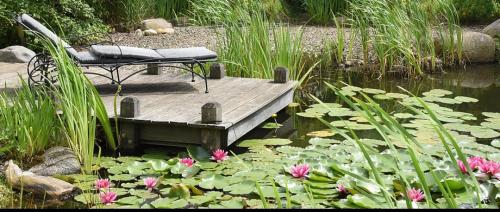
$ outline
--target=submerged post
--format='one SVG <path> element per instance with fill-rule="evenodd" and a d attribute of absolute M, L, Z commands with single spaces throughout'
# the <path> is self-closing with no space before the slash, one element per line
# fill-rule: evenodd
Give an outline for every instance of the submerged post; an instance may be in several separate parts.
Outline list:
<path fill-rule="evenodd" d="M 161 69 L 158 64 L 147 64 L 147 74 L 152 75 L 160 75 L 161 73 Z"/>
<path fill-rule="evenodd" d="M 136 124 L 129 120 L 124 119 L 120 121 L 120 142 L 119 146 L 123 154 L 133 154 L 136 150 L 139 145 L 139 130 Z M 125 97 L 120 103 L 120 118 L 133 118 L 139 116 L 139 99 L 136 97 Z"/>
<path fill-rule="evenodd" d="M 222 108 L 220 103 L 216 102 L 209 102 L 202 106 L 201 110 L 202 116 L 202 123 L 210 124 L 214 124 L 222 121 Z M 204 128 L 201 132 L 201 137 L 202 141 L 201 142 L 203 147 L 209 150 L 214 150 L 218 149 L 222 147 L 222 138 L 221 131 L 217 129 Z"/>
<path fill-rule="evenodd" d="M 223 64 L 219 63 L 212 63 L 210 67 L 210 78 L 213 79 L 221 79 L 225 77 L 225 66 Z"/>
<path fill-rule="evenodd" d="M 274 71 L 274 83 L 287 83 L 289 79 L 289 70 L 287 68 L 283 67 L 277 67 Z"/>

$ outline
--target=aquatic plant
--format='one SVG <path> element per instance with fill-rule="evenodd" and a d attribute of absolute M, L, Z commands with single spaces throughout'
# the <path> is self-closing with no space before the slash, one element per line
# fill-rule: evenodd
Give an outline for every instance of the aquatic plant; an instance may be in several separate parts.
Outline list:
<path fill-rule="evenodd" d="M 59 143 L 59 135 L 60 133 L 56 116 L 56 108 L 55 103 L 50 97 L 50 92 L 45 89 L 30 89 L 25 81 L 20 76 L 21 87 L 11 94 L 4 93 L 0 93 L 0 123 L 4 137 L 0 140 L 6 140 L 0 149 L 0 151 L 9 155 L 19 160 L 29 161 L 35 155 L 41 153 L 51 146 Z"/>
<path fill-rule="evenodd" d="M 61 113 L 58 118 L 64 136 L 63 138 L 76 155 L 79 161 L 82 165 L 82 170 L 86 173 L 91 173 L 94 156 L 97 122 L 99 122 L 106 136 L 108 146 L 113 150 L 116 148 L 112 130 L 106 109 L 100 96 L 93 84 L 83 73 L 80 69 L 67 54 L 65 48 L 60 44 L 52 44 L 48 39 L 43 39 L 44 48 L 48 51 L 56 67 L 58 83 L 51 86 L 53 94 L 58 101 L 57 106 Z"/>
<path fill-rule="evenodd" d="M 412 188 L 407 191 L 407 195 L 410 200 L 414 202 L 418 202 L 424 199 L 425 197 L 423 193 L 420 189 L 419 189 Z"/>
<path fill-rule="evenodd" d="M 111 184 L 109 180 L 110 179 L 98 179 L 97 181 L 96 179 L 95 186 L 96 190 L 105 190 L 110 188 Z"/>
<path fill-rule="evenodd" d="M 158 15 L 159 16 L 164 18 L 168 20 L 169 19 L 175 18 L 180 14 L 186 12 L 189 8 L 190 4 L 190 0 L 156 0 L 155 2 L 156 4 L 155 9 Z"/>
<path fill-rule="evenodd" d="M 106 205 L 110 205 L 114 203 L 117 197 L 117 194 L 115 192 L 109 191 L 108 192 L 104 192 L 100 193 L 100 199 L 101 203 Z"/>
<path fill-rule="evenodd" d="M 194 160 L 191 158 L 184 158 L 180 160 L 180 164 L 181 163 L 188 167 L 192 167 L 194 163 Z"/>
<path fill-rule="evenodd" d="M 327 25 L 332 23 L 335 18 L 335 14 L 340 14 L 344 13 L 349 5 L 349 0 L 304 0 L 303 3 L 306 10 L 313 22 L 319 24 Z"/>
<path fill-rule="evenodd" d="M 304 179 L 307 175 L 309 173 L 310 169 L 308 164 L 300 164 L 293 166 L 290 171 L 293 177 L 298 178 Z"/>
<path fill-rule="evenodd" d="M 228 152 L 225 151 L 220 149 L 216 149 L 218 150 L 214 150 L 210 159 L 215 161 L 218 162 L 219 162 L 229 159 Z"/>
<path fill-rule="evenodd" d="M 157 185 L 158 181 L 158 179 L 152 177 L 148 177 L 143 180 L 144 182 L 144 184 L 148 190 L 148 191 L 152 191 Z"/>

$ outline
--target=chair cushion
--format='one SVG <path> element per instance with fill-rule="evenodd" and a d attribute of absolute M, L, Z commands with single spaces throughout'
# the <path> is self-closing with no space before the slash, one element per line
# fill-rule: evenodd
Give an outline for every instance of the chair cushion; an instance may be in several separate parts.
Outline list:
<path fill-rule="evenodd" d="M 140 60 L 141 59 L 161 59 L 164 58 L 152 49 L 141 48 L 124 46 L 102 45 L 91 45 L 90 51 L 97 56 L 111 58 L 132 58 Z"/>
<path fill-rule="evenodd" d="M 87 51 L 80 51 L 82 52 L 77 52 L 76 61 L 77 59 L 80 64 L 86 65 L 85 64 L 89 65 L 91 64 L 95 65 L 100 64 L 106 65 L 120 63 L 131 63 L 139 60 L 141 59 L 131 58 L 126 58 L 118 59 L 102 57 L 96 55 L 91 52 Z"/>
<path fill-rule="evenodd" d="M 22 23 L 31 30 L 40 34 L 51 40 L 54 45 L 60 44 L 64 45 L 63 46 L 71 56 L 76 57 L 78 53 L 77 52 L 74 48 L 73 48 L 67 43 L 50 30 L 47 28 L 42 24 L 30 16 L 26 14 L 22 14 L 22 15 L 18 17 L 18 21 Z"/>
<path fill-rule="evenodd" d="M 190 48 L 183 48 L 161 49 L 156 49 L 156 53 L 157 52 L 162 56 L 163 56 L 165 60 L 175 60 L 179 59 L 184 60 L 188 59 L 205 60 L 209 60 L 216 59 L 218 55 L 214 52 L 206 48 L 202 47 L 192 47 Z"/>

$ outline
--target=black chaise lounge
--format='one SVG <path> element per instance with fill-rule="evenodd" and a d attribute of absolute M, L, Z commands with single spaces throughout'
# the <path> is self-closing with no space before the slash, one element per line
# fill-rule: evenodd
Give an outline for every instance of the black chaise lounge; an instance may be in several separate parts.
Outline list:
<path fill-rule="evenodd" d="M 109 72 L 110 76 L 99 73 L 91 72 L 83 72 L 86 74 L 95 74 L 110 79 L 112 84 L 121 84 L 126 80 L 135 75 L 148 69 L 146 68 L 136 71 L 124 77 L 120 77 L 119 69 L 124 66 L 135 65 L 152 65 L 160 67 L 173 67 L 182 69 L 192 73 L 192 81 L 195 82 L 195 75 L 204 79 L 205 83 L 206 93 L 208 93 L 207 73 L 204 67 L 204 63 L 217 61 L 217 54 L 209 49 L 203 47 L 183 48 L 161 49 L 150 49 L 115 45 L 111 40 L 91 45 L 86 51 L 78 51 L 60 38 L 55 34 L 35 19 L 26 14 L 23 14 L 16 17 L 16 21 L 27 29 L 35 33 L 46 37 L 55 44 L 61 43 L 65 48 L 70 57 L 81 67 L 99 67 Z M 28 81 L 30 86 L 49 82 L 53 83 L 57 81 L 57 70 L 54 69 L 54 64 L 47 53 L 40 53 L 30 60 L 28 67 Z M 201 70 L 201 74 L 195 72 L 194 68 L 197 64 Z M 179 64 L 183 66 L 174 66 L 168 64 Z"/>

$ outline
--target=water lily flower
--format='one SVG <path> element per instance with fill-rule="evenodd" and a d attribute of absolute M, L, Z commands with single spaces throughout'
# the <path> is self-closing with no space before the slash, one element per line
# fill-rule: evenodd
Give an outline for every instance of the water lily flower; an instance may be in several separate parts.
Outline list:
<path fill-rule="evenodd" d="M 461 172 L 465 174 L 465 173 L 469 173 L 468 172 L 465 165 L 461 160 L 457 160 L 457 162 Z"/>
<path fill-rule="evenodd" d="M 497 163 L 493 161 L 486 161 L 479 165 L 479 169 L 480 173 L 478 173 L 479 177 L 484 178 L 494 177 L 498 179 L 500 179 L 500 163 Z"/>
<path fill-rule="evenodd" d="M 215 161 L 218 162 L 223 161 L 229 159 L 228 152 L 225 151 L 220 149 L 218 149 L 214 151 L 211 158 L 210 159 Z"/>
<path fill-rule="evenodd" d="M 157 178 L 149 177 L 144 179 L 144 183 L 146 187 L 149 190 L 147 191 L 152 191 L 152 190 L 157 184 L 158 180 Z"/>
<path fill-rule="evenodd" d="M 186 165 L 188 167 L 192 167 L 193 163 L 194 165 L 194 161 L 193 159 L 188 157 L 189 158 L 185 158 L 181 159 L 180 163 Z"/>
<path fill-rule="evenodd" d="M 106 204 L 104 205 L 109 205 L 113 203 L 116 199 L 117 198 L 117 194 L 115 192 L 111 192 L 112 191 L 108 192 L 104 192 L 100 194 L 100 199 L 101 203 Z"/>
<path fill-rule="evenodd" d="M 97 190 L 108 189 L 109 189 L 111 184 L 109 179 L 99 179 L 95 181 L 95 187 Z"/>
<path fill-rule="evenodd" d="M 486 162 L 487 161 L 483 158 L 479 157 L 470 157 L 467 159 L 467 163 L 468 163 L 470 168 L 473 170 L 477 169 L 482 163 Z"/>
<path fill-rule="evenodd" d="M 348 192 L 346 188 L 342 185 L 338 185 L 337 188 L 338 192 L 342 194 L 347 194 Z"/>
<path fill-rule="evenodd" d="M 300 165 L 296 165 L 291 168 L 291 173 L 293 177 L 298 178 L 304 178 L 308 174 L 310 169 L 308 164 L 298 164 Z"/>
<path fill-rule="evenodd" d="M 423 193 L 419 188 L 418 190 L 414 188 L 413 188 L 407 191 L 407 197 L 414 202 L 418 202 L 424 199 L 425 198 Z"/>

